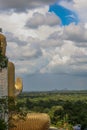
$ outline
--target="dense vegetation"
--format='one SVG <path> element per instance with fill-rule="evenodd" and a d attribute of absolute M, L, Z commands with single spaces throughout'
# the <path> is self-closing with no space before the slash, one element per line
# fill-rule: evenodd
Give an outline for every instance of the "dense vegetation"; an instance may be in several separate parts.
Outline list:
<path fill-rule="evenodd" d="M 81 91 L 77 92 L 73 91 L 69 91 L 65 92 L 40 92 L 26 93 L 26 92 L 21 94 L 18 99 L 18 106 L 19 106 L 23 109 L 28 112 L 43 112 L 49 114 L 49 117 L 50 115 L 52 125 L 53 125 L 59 128 L 62 127 L 68 127 L 69 130 L 72 130 L 72 126 L 76 125 L 77 124 L 81 124 L 83 130 L 86 126 L 87 128 L 87 92 Z"/>
<path fill-rule="evenodd" d="M 24 120 L 25 119 L 27 112 L 26 114 L 26 110 L 25 113 L 23 109 L 23 112 L 20 106 L 20 105 L 17 104 L 17 102 L 16 98 L 10 97 L 2 97 L 4 98 L 0 98 L 0 130 L 6 130 L 11 128 L 16 127 L 14 122 L 15 120 L 14 115 L 17 115 L 19 120 L 22 119 Z"/>
<path fill-rule="evenodd" d="M 33 112 L 37 112 L 46 113 L 50 116 L 51 120 L 51 124 L 52 126 L 56 126 L 58 128 L 64 128 L 67 130 L 73 130 L 73 126 L 77 124 L 81 124 L 82 128 L 81 130 L 85 130 L 83 129 L 87 127 L 87 91 L 70 91 L 64 92 L 59 91 L 57 92 L 24 92 L 20 95 L 19 96 L 15 101 L 15 104 L 13 99 L 11 99 L 7 101 L 3 99 L 0 99 L 0 111 L 2 110 L 3 112 L 3 106 L 5 111 L 6 109 L 7 111 L 7 106 L 5 102 L 4 101 L 8 102 L 8 107 L 11 117 L 11 121 L 12 119 L 12 114 L 20 114 L 22 118 L 27 114 L 25 113 Z M 3 119 L 0 118 L 0 129 L 5 130 L 7 126 Z"/>

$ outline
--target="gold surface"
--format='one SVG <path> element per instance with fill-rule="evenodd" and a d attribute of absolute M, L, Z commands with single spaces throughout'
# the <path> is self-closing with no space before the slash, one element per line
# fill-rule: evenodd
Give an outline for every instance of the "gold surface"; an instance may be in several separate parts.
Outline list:
<path fill-rule="evenodd" d="M 15 93 L 16 97 L 21 91 L 22 93 L 23 85 L 22 78 L 18 77 L 17 76 L 15 83 Z"/>
<path fill-rule="evenodd" d="M 8 96 L 15 96 L 15 92 L 14 94 L 15 90 L 15 67 L 13 63 L 12 62 L 8 62 Z"/>
<path fill-rule="evenodd" d="M 12 130 L 48 130 L 50 126 L 50 119 L 48 115 L 43 113 L 29 113 L 26 118 L 26 120 L 19 120 L 15 121 L 15 123 L 16 127 L 12 128 L 9 129 Z"/>
<path fill-rule="evenodd" d="M 12 62 L 8 62 L 8 96 L 9 96 L 13 97 L 18 95 L 22 90 L 23 86 L 22 79 L 23 78 L 17 77 L 15 82 L 15 67 L 13 63 Z"/>

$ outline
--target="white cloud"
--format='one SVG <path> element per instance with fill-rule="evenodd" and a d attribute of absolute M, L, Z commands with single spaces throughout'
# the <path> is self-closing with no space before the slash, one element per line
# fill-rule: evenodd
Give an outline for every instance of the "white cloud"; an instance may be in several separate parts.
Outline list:
<path fill-rule="evenodd" d="M 79 15 L 79 17 L 82 23 L 83 22 L 87 22 L 86 12 L 87 10 L 87 1 L 85 0 L 74 0 L 74 6 L 77 11 Z"/>
<path fill-rule="evenodd" d="M 50 50 L 46 55 L 46 51 L 45 53 L 46 57 L 47 57 L 51 60 L 48 60 L 48 64 L 46 64 L 46 66 L 41 69 L 40 72 L 43 73 L 47 72 L 50 73 L 69 73 L 73 74 L 74 73 L 78 73 L 78 69 L 81 73 L 83 70 L 87 70 L 87 67 L 86 69 L 85 65 L 87 62 L 87 53 L 85 49 L 85 48 L 76 47 L 74 43 L 72 41 L 72 43 L 68 41 L 66 41 L 65 44 L 64 43 L 61 47 L 57 47 L 53 50 Z M 82 69 L 81 67 L 82 65 Z"/>
<path fill-rule="evenodd" d="M 20 46 L 16 43 L 9 42 L 7 49 L 7 54 L 10 59 L 14 58 L 12 59 L 16 60 L 20 59 L 18 60 L 24 60 L 28 59 L 28 60 L 32 58 L 33 60 L 33 58 L 37 58 L 41 56 L 42 54 L 42 53 L 39 47 L 37 48 L 33 46 L 32 46 L 29 44 L 24 45 Z"/>
<path fill-rule="evenodd" d="M 25 26 L 27 26 L 29 28 L 37 28 L 43 25 L 54 26 L 58 25 L 59 23 L 60 25 L 60 20 L 55 14 L 48 12 L 50 13 L 47 13 L 44 15 L 40 13 L 34 13 L 31 19 L 30 17 L 29 20 L 27 22 Z"/>
<path fill-rule="evenodd" d="M 63 31 L 64 39 L 73 41 L 74 43 L 75 41 L 75 45 L 76 43 L 79 47 L 81 45 L 84 46 L 85 46 L 87 41 L 87 30 L 84 26 L 84 24 L 79 24 L 77 25 L 71 24 L 68 26 L 64 27 L 64 33 Z M 83 44 L 84 45 L 82 45 L 82 44 Z"/>
<path fill-rule="evenodd" d="M 16 73 L 20 73 L 22 74 L 26 73 L 30 74 L 35 73 L 47 73 L 45 72 L 54 73 L 77 73 L 87 71 L 86 67 L 87 63 L 87 30 L 85 26 L 84 28 L 85 23 L 81 23 L 77 25 L 71 24 L 69 26 L 65 26 L 65 27 L 59 25 L 59 19 L 54 14 L 48 13 L 48 6 L 45 6 L 33 9 L 32 10 L 28 9 L 27 8 L 27 12 L 22 12 L 18 13 L 17 12 L 5 13 L 2 12 L 0 15 L 0 25 L 4 30 L 5 33 L 7 37 L 8 46 L 7 47 L 7 54 L 9 58 L 9 60 L 11 60 L 15 63 L 16 67 Z M 86 9 L 86 4 L 84 4 L 85 0 L 83 2 L 79 1 L 74 1 L 74 7 L 80 14 L 81 18 L 83 14 L 84 21 L 86 21 L 87 23 L 84 13 Z M 35 7 L 37 3 L 33 3 L 34 1 L 30 2 L 32 3 L 33 7 Z M 47 1 L 47 3 L 51 2 L 53 1 Z M 9 8 L 12 5 L 8 5 Z M 27 26 L 25 28 L 25 26 L 27 22 Z M 73 3 L 69 3 L 70 5 Z M 4 4 L 3 9 L 5 6 Z M 42 1 L 41 4 L 43 3 Z M 23 11 L 23 7 L 22 10 Z"/>
<path fill-rule="evenodd" d="M 74 6 L 73 5 L 73 0 L 65 0 L 67 1 L 63 0 L 59 0 L 61 1 L 58 1 L 58 3 L 66 8 L 70 9 L 71 10 L 75 10 Z"/>

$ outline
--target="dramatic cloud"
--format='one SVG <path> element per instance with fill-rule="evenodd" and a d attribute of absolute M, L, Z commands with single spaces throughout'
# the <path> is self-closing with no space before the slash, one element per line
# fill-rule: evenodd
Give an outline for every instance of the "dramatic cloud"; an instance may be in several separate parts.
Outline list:
<path fill-rule="evenodd" d="M 10 59 L 14 61 L 16 65 L 17 73 L 31 73 L 29 74 L 36 73 L 57 73 L 76 74 L 86 72 L 87 68 L 86 69 L 87 59 L 87 48 L 85 48 L 87 44 L 86 39 L 86 29 L 82 26 L 84 25 L 78 25 L 71 24 L 71 25 L 64 27 L 57 27 L 59 31 L 55 31 L 50 34 L 48 38 L 42 39 L 42 40 L 35 37 L 27 37 L 26 42 L 19 40 L 19 34 L 18 37 L 14 37 L 14 34 L 12 39 L 10 36 L 12 35 L 8 35 L 8 40 L 7 54 Z M 46 32 L 46 27 L 44 31 Z M 40 31 L 41 33 L 41 30 Z M 15 42 L 12 42 L 13 41 Z"/>
<path fill-rule="evenodd" d="M 7 51 L 6 53 L 10 61 L 14 62 L 15 66 L 16 76 L 20 76 L 23 77 L 24 87 L 26 90 L 30 90 L 27 87 L 28 83 L 30 88 L 31 86 L 31 90 L 42 90 L 41 86 L 43 85 L 43 89 L 46 90 L 54 87 L 57 88 L 60 86 L 59 90 L 60 89 L 65 87 L 72 88 L 74 86 L 75 89 L 85 89 L 87 85 L 87 30 L 87 18 L 86 14 L 87 10 L 87 0 L 57 0 L 59 1 L 53 0 L 14 0 L 16 1 L 8 0 L 0 0 L 0 27 L 2 27 L 5 35 L 7 39 Z M 76 25 L 74 23 L 70 24 L 71 20 L 67 26 L 61 25 L 61 17 L 57 16 L 52 12 L 49 12 L 50 5 L 55 5 L 53 4 L 58 4 L 58 10 L 60 5 L 61 7 L 62 5 L 61 11 L 62 9 L 62 14 L 65 14 L 64 9 L 67 11 L 75 12 L 75 16 L 79 19 Z M 72 17 L 67 17 L 67 14 L 62 21 L 73 18 L 73 15 L 69 15 Z M 35 87 L 38 86 L 37 88 Z"/>
<path fill-rule="evenodd" d="M 16 67 L 16 73 L 22 74 L 49 73 L 56 73 L 77 74 L 83 74 L 87 72 L 87 67 L 86 69 L 87 63 L 87 36 L 86 19 L 86 17 L 83 23 L 83 19 L 80 24 L 74 25 L 76 24 L 71 24 L 67 26 L 60 26 L 60 21 L 59 17 L 55 16 L 55 14 L 48 12 L 49 8 L 48 4 L 51 4 L 55 1 L 51 0 L 46 1 L 37 0 L 37 2 L 32 0 L 33 1 L 26 1 L 28 0 L 22 1 L 12 1 L 8 0 L 6 1 L 2 1 L 0 0 L 0 9 L 2 10 L 0 14 L 0 25 L 3 29 L 4 27 L 4 32 L 7 38 L 7 54 L 9 58 L 9 60 L 11 60 L 15 63 Z M 62 0 L 58 2 L 58 3 L 63 6 L 71 8 L 72 11 L 74 8 L 82 19 L 82 15 L 85 12 L 86 8 L 85 0 L 83 2 L 76 0 L 78 1 L 67 0 L 64 5 L 64 0 Z M 28 11 L 26 12 L 22 12 L 26 10 Z M 17 11 L 21 11 L 18 14 Z M 3 11 L 7 10 L 7 12 Z M 16 12 L 13 11 L 16 10 Z M 9 14 L 8 12 L 9 9 Z"/>

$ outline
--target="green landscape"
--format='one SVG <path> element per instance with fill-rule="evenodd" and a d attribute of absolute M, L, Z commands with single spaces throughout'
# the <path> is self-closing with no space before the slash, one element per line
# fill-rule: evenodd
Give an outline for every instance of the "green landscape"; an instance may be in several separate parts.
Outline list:
<path fill-rule="evenodd" d="M 74 128 L 72 127 L 78 124 L 81 124 L 81 129 L 84 130 L 87 126 L 87 91 L 70 91 L 66 90 L 68 91 L 58 91 L 40 92 L 24 92 L 21 94 L 19 96 L 17 100 L 17 106 L 21 107 L 22 109 L 23 110 L 29 113 L 34 112 L 46 113 L 50 116 L 51 122 L 51 126 L 54 126 L 58 128 L 63 128 L 71 130 Z"/>
<path fill-rule="evenodd" d="M 68 91 L 57 91 L 39 92 L 22 92 L 14 101 L 14 98 L 7 98 L 8 101 L 7 101 L 3 99 L 0 100 L 0 111 L 4 106 L 4 110 L 6 111 L 7 110 L 7 106 L 9 106 L 9 107 L 10 115 L 19 113 L 21 116 L 22 117 L 26 117 L 24 116 L 28 113 L 47 113 L 50 117 L 51 125 L 49 126 L 52 126 L 62 130 L 73 130 L 73 127 L 79 124 L 80 126 L 81 124 L 81 130 L 87 130 L 87 91 L 70 91 L 66 90 Z M 7 124 L 3 121 L 5 120 L 0 119 L 0 128 L 2 128 L 2 130 L 6 130 L 7 126 Z M 6 105 L 6 102 L 10 103 Z M 12 121 L 12 117 L 11 115 L 11 119 Z M 2 106 L 3 104 L 3 107 Z"/>

